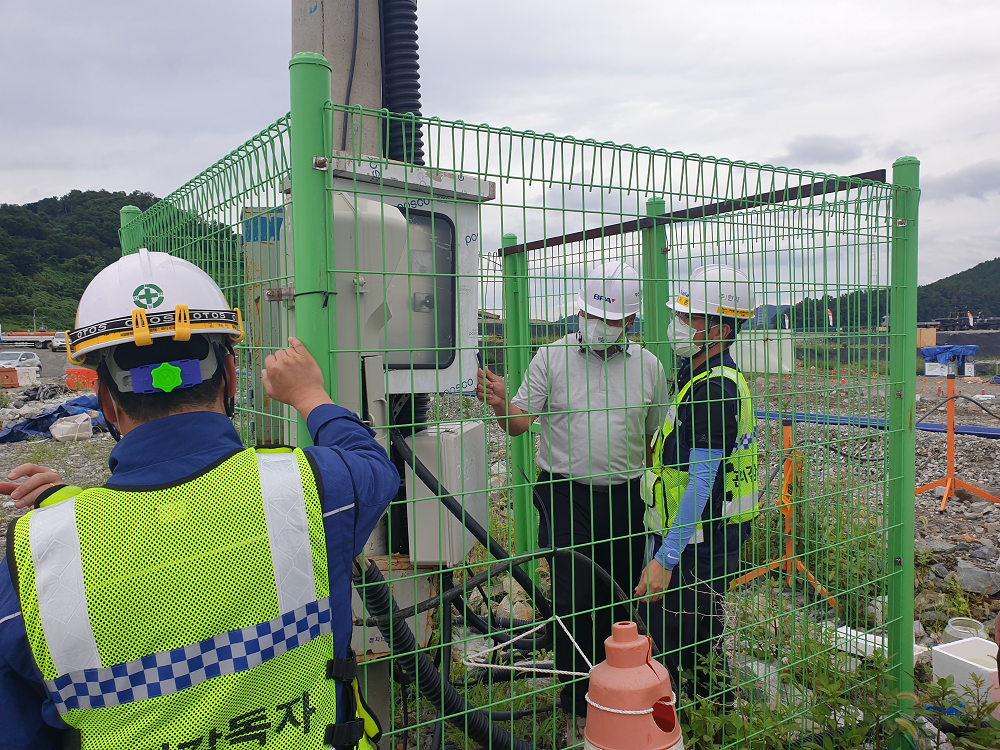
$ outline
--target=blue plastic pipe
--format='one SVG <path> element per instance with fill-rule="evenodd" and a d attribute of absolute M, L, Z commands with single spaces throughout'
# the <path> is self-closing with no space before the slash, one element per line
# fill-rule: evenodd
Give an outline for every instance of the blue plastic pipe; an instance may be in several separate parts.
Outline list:
<path fill-rule="evenodd" d="M 886 420 L 823 414 L 800 413 L 792 415 L 794 422 L 838 426 L 850 426 L 883 430 L 888 429 L 888 424 Z M 965 425 L 967 426 L 956 426 L 954 433 L 992 439 L 1000 439 L 1000 428 L 995 428 Z M 916 429 L 929 432 L 943 433 L 947 430 L 946 425 L 938 423 L 921 422 L 916 424 Z M 780 412 L 756 411 L 756 418 L 779 421 L 788 418 L 788 414 Z"/>

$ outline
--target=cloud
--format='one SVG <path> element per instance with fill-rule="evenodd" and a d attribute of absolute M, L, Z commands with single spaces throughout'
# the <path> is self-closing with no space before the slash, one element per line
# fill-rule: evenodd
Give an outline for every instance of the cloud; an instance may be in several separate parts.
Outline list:
<path fill-rule="evenodd" d="M 775 163 L 810 168 L 816 166 L 840 166 L 853 163 L 863 156 L 865 152 L 861 145 L 861 139 L 856 137 L 840 137 L 829 135 L 816 134 L 797 136 L 791 140 L 784 154 L 776 158 Z"/>
<path fill-rule="evenodd" d="M 952 201 L 962 197 L 974 198 L 983 201 L 989 195 L 1000 191 L 1000 158 L 990 158 L 968 165 L 950 173 L 926 178 L 922 181 L 923 194 L 927 200 Z"/>
<path fill-rule="evenodd" d="M 958 271 L 947 238 L 970 236 L 962 263 L 984 261 L 997 212 L 983 209 L 1000 204 L 991 165 L 1000 159 L 1000 97 L 991 97 L 1000 55 L 994 32 L 1000 20 L 1000 4 L 990 0 L 942 3 L 938 0 L 831 0 L 823 5 L 776 0 L 691 3 L 621 0 L 612 7 L 602 0 L 508 0 L 502 5 L 453 0 L 420 3 L 418 16 L 423 113 L 446 118 L 728 158 L 850 173 L 890 166 L 896 157 L 911 153 L 922 160 L 925 176 L 921 242 L 933 235 L 937 252 L 921 253 L 921 280 Z M 6 3 L 0 28 L 0 119 L 0 201 L 25 202 L 78 189 L 147 190 L 164 196 L 288 111 L 288 68 L 292 16 L 289 0 L 174 0 L 169 3 L 51 1 L 47 3 Z"/>

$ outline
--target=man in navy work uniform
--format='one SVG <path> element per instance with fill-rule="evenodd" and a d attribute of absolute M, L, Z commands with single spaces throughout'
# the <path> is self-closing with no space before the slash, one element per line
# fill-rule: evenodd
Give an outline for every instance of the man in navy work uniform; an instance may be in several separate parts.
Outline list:
<path fill-rule="evenodd" d="M 237 376 L 231 342 L 242 338 L 242 321 L 207 274 L 184 260 L 143 250 L 118 261 L 96 276 L 82 297 L 67 351 L 71 360 L 97 368 L 99 401 L 110 428 L 121 436 L 109 459 L 111 478 L 103 488 L 69 488 L 51 468 L 27 464 L 11 470 L 0 487 L 20 508 L 35 506 L 8 529 L 6 558 L 0 563 L 0 748 L 121 747 L 211 750 L 226 747 L 371 747 L 377 736 L 353 683 L 351 565 L 399 487 L 399 475 L 369 428 L 327 396 L 320 368 L 300 340 L 266 358 L 262 379 L 268 396 L 295 409 L 306 420 L 314 445 L 295 452 L 246 450 L 232 422 Z M 60 589 L 51 587 L 53 553 L 59 558 Z M 154 567 L 164 553 L 160 546 L 178 550 L 174 559 Z M 122 560 L 135 560 L 134 569 L 108 575 Z M 78 607 L 59 610 L 75 587 Z M 152 550 L 146 546 L 165 524 L 168 531 Z M 176 671 L 178 658 L 188 661 L 185 673 Z M 139 512 L 152 497 L 152 513 Z"/>
<path fill-rule="evenodd" d="M 755 417 L 749 388 L 728 351 L 741 326 L 754 312 L 754 297 L 748 277 L 729 265 L 709 265 L 696 269 L 673 303 L 668 303 L 675 313 L 666 335 L 678 357 L 685 360 L 676 375 L 670 406 L 654 443 L 651 469 L 646 474 L 642 492 L 647 505 L 646 524 L 650 532 L 646 567 L 635 589 L 635 596 L 657 603 L 643 608 L 650 634 L 659 643 L 676 690 L 679 686 L 679 667 L 695 678 L 694 691 L 705 698 L 713 691 L 712 681 L 705 673 L 696 673 L 721 639 L 725 625 L 722 603 L 730 581 L 739 571 L 741 546 L 749 535 L 751 522 L 758 513 L 758 467 Z"/>

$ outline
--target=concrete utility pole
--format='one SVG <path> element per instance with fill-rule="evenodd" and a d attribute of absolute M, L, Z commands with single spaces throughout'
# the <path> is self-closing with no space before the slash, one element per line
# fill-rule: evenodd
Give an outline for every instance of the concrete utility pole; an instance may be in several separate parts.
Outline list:
<path fill-rule="evenodd" d="M 382 75 L 378 0 L 292 0 L 292 55 L 305 51 L 321 53 L 332 65 L 331 100 L 337 105 L 359 105 L 376 111 L 382 107 Z M 333 112 L 333 146 L 335 151 L 345 150 L 350 153 L 377 156 L 381 154 L 379 124 L 375 118 L 360 118 L 348 116 L 346 144 L 344 136 L 344 113 Z"/>

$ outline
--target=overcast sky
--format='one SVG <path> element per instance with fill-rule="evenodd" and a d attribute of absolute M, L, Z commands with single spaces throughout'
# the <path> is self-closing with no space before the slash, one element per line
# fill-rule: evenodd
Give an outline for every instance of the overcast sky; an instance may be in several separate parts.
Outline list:
<path fill-rule="evenodd" d="M 910 154 L 922 160 L 920 281 L 925 283 L 1000 255 L 1000 4 L 994 0 L 868 0 L 864 2 L 607 0 L 478 2 L 474 0 L 421 0 L 419 12 L 423 111 L 426 115 L 849 174 L 890 166 L 895 157 Z M 0 202 L 28 202 L 78 189 L 144 190 L 162 197 L 287 111 L 291 8 L 285 0 L 175 0 L 153 3 L 108 0 L 40 3 L 0 0 Z"/>

